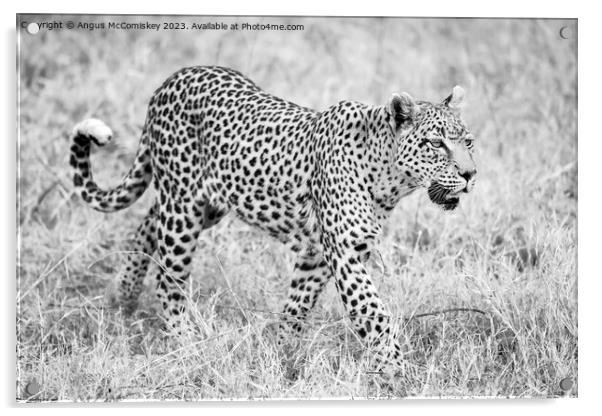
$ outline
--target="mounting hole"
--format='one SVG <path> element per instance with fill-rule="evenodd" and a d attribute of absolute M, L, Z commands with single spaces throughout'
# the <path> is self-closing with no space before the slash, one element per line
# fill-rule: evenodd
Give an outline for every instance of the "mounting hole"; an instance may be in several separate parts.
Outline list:
<path fill-rule="evenodd" d="M 26 29 L 29 34 L 34 35 L 38 33 L 40 29 L 39 25 L 36 23 L 32 22 L 27 25 L 27 29 Z"/>
<path fill-rule="evenodd" d="M 560 28 L 559 32 L 559 36 L 563 39 L 567 40 L 572 38 L 573 36 L 573 31 L 571 27 L 567 26 L 564 26 Z"/>
<path fill-rule="evenodd" d="M 567 377 L 563 379 L 562 379 L 559 384 L 560 384 L 560 388 L 565 391 L 566 391 L 570 390 L 573 386 L 573 383 L 574 385 L 572 378 L 568 377 Z"/>

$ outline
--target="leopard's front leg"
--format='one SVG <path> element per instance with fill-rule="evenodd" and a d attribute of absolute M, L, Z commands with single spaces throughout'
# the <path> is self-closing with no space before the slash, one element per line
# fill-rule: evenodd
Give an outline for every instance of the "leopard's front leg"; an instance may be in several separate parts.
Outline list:
<path fill-rule="evenodd" d="M 282 320 L 279 326 L 278 335 L 278 345 L 281 347 L 287 345 L 296 345 L 303 330 L 305 319 L 308 313 L 314 306 L 319 295 L 330 277 L 330 270 L 323 257 L 322 253 L 309 249 L 304 252 L 299 254 L 294 266 L 293 278 L 288 293 L 288 298 L 283 310 Z"/>
<path fill-rule="evenodd" d="M 373 176 L 367 174 L 373 171 L 366 158 L 357 156 L 371 153 L 365 140 L 350 141 L 346 136 L 340 138 L 336 135 L 340 126 L 340 120 L 334 120 L 326 129 L 330 128 L 335 136 L 324 144 L 324 151 L 318 153 L 318 168 L 312 189 L 315 203 L 315 210 L 320 228 L 320 238 L 325 258 L 346 311 L 357 334 L 367 346 L 378 346 L 379 358 L 384 357 L 386 361 L 395 364 L 401 364 L 401 348 L 391 335 L 391 320 L 363 263 L 382 230 L 376 208 L 373 191 Z M 333 155 L 340 159 L 336 163 L 332 162 Z M 358 130 L 358 138 L 362 137 Z"/>
<path fill-rule="evenodd" d="M 362 261 L 366 257 L 366 251 L 369 245 L 365 243 L 355 243 L 352 248 L 346 244 L 326 244 L 325 257 L 332 270 L 338 292 L 354 329 L 366 346 L 375 346 L 379 352 L 379 362 L 397 366 L 401 364 L 402 357 L 401 348 L 397 341 L 390 336 L 391 331 L 390 327 L 391 319 Z M 324 241 L 337 241 L 333 237 Z"/>

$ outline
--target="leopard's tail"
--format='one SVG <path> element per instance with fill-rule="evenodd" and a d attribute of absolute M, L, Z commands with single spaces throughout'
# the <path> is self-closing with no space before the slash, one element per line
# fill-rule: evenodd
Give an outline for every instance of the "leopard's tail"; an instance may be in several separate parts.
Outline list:
<path fill-rule="evenodd" d="M 90 154 L 91 142 L 102 147 L 112 139 L 112 131 L 105 123 L 97 119 L 87 119 L 75 125 L 71 138 L 71 149 L 70 162 L 73 172 L 73 182 L 77 191 L 85 202 L 95 209 L 102 212 L 114 212 L 128 207 L 132 204 L 145 192 L 152 180 L 152 170 L 146 124 L 143 131 L 136 157 L 132 167 L 117 187 L 109 190 L 103 190 L 95 182 L 92 175 L 90 163 Z"/>

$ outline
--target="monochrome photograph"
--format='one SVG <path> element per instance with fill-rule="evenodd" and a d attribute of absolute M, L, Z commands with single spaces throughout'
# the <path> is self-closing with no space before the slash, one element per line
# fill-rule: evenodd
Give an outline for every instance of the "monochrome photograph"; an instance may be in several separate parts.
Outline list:
<path fill-rule="evenodd" d="M 577 129 L 577 19 L 400 17 L 17 14 L 17 106 L 16 401 L 22 403 L 199 401 L 312 399 L 343 400 L 463 398 L 578 398 L 577 205 L 578 196 Z"/>

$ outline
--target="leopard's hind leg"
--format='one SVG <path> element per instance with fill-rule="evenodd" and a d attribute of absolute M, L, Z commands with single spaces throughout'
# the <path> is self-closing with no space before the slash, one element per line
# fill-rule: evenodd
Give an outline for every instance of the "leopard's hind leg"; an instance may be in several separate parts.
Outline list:
<path fill-rule="evenodd" d="M 163 193 L 161 196 L 160 213 L 157 224 L 157 247 L 159 263 L 159 268 L 156 278 L 156 294 L 161 305 L 168 330 L 182 333 L 182 324 L 187 321 L 185 316 L 186 306 L 186 295 L 193 257 L 197 244 L 197 239 L 206 221 L 206 204 L 203 200 L 198 202 L 178 200 Z"/>
<path fill-rule="evenodd" d="M 134 311 L 137 305 L 137 301 L 142 289 L 144 280 L 151 258 L 157 247 L 157 213 L 158 207 L 156 201 L 150 209 L 125 247 L 126 253 L 126 260 L 118 276 L 118 289 L 119 301 L 127 313 Z"/>

